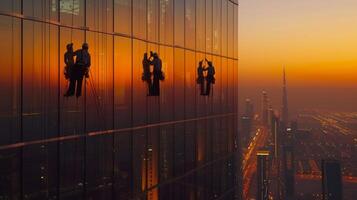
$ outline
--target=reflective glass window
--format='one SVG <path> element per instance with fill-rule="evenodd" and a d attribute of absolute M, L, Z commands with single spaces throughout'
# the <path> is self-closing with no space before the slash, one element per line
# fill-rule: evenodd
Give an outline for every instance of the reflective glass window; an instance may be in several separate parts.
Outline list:
<path fill-rule="evenodd" d="M 174 10 L 173 3 L 174 5 L 174 0 L 160 0 L 160 17 L 159 21 L 160 21 L 159 27 L 160 29 L 159 36 L 160 43 L 169 44 L 173 44 L 173 36 L 174 18 L 173 13 L 174 15 Z"/>
<path fill-rule="evenodd" d="M 114 0 L 114 32 L 121 33 L 128 35 L 132 34 L 131 33 L 131 29 L 132 23 L 131 18 L 132 20 L 131 14 L 132 10 L 131 7 L 132 1 L 130 0 Z"/>

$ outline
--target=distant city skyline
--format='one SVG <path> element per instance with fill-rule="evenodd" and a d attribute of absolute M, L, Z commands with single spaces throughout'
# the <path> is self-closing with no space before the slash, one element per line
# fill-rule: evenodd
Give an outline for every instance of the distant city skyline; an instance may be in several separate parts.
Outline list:
<path fill-rule="evenodd" d="M 239 81 L 241 106 L 246 98 L 251 98 L 256 105 L 259 101 L 258 97 L 263 89 L 270 93 L 271 102 L 275 107 L 281 105 L 281 68 L 285 64 L 288 76 L 289 104 L 292 113 L 297 109 L 310 108 L 321 108 L 337 110 L 357 110 L 357 96 L 356 92 L 357 86 L 357 28 L 353 25 L 357 20 L 355 12 L 357 1 L 351 0 L 332 1 L 316 0 L 312 1 L 308 0 L 295 1 L 273 0 L 269 1 L 255 0 L 240 0 L 239 27 Z"/>

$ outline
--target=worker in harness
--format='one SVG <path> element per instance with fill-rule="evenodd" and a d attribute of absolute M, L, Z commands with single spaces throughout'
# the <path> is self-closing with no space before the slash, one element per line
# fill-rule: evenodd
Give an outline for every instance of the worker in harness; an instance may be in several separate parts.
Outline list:
<path fill-rule="evenodd" d="M 205 77 L 204 76 L 204 72 L 203 61 L 202 59 L 199 63 L 199 66 L 197 68 L 197 76 L 198 76 L 196 81 L 197 83 L 200 87 L 200 95 L 205 95 L 204 86 Z"/>
<path fill-rule="evenodd" d="M 70 71 L 70 82 L 69 87 L 65 95 L 63 96 L 67 97 L 72 96 L 74 95 L 76 86 L 77 86 L 76 92 L 76 96 L 77 98 L 81 96 L 82 90 L 82 84 L 84 75 L 87 79 L 89 76 L 89 68 L 91 65 L 91 60 L 90 55 L 88 51 L 89 48 L 87 43 L 83 43 L 82 48 L 82 49 L 77 50 L 73 53 L 76 57 L 76 61 L 71 70 Z"/>
<path fill-rule="evenodd" d="M 159 96 L 160 94 L 160 81 L 162 81 L 165 79 L 164 75 L 162 71 L 162 61 L 159 57 L 157 53 L 150 52 L 153 58 L 151 62 L 151 63 L 153 66 L 153 75 L 152 92 L 152 96 Z"/>
<path fill-rule="evenodd" d="M 215 76 L 214 78 L 215 73 L 215 69 L 213 65 L 212 61 L 207 61 L 209 60 L 205 59 L 208 65 L 208 67 L 204 70 L 207 71 L 206 82 L 206 91 L 205 95 L 208 96 L 210 95 L 211 87 L 211 85 L 215 83 Z"/>
<path fill-rule="evenodd" d="M 67 51 L 64 55 L 64 61 L 65 65 L 64 70 L 64 75 L 67 81 L 68 80 L 70 79 L 71 68 L 72 70 L 74 63 L 74 58 L 73 43 L 68 43 L 66 47 Z"/>

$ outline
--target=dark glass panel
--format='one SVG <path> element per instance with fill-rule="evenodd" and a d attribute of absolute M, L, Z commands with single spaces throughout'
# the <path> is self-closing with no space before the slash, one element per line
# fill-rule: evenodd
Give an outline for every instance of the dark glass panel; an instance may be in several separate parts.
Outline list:
<path fill-rule="evenodd" d="M 15 14 L 16 12 L 17 14 L 21 13 L 21 0 L 1 0 L 0 3 L 0 12 L 11 13 Z"/>
<path fill-rule="evenodd" d="M 86 37 L 89 44 L 89 51 L 91 55 L 91 64 L 89 76 L 86 80 L 86 132 L 92 133 L 96 131 L 113 129 L 113 46 L 113 36 L 98 33 L 88 32 Z M 88 137 L 86 145 L 86 179 L 87 183 L 86 187 L 86 196 L 96 199 L 111 199 L 111 190 L 113 166 L 112 156 L 113 150 L 113 135 L 102 135 L 104 136 Z"/>
<path fill-rule="evenodd" d="M 133 151 L 133 156 L 132 160 L 133 166 L 132 165 L 133 175 L 133 193 L 134 197 L 140 197 L 140 199 L 145 199 L 146 195 L 141 193 L 144 191 L 148 188 L 148 175 L 147 171 L 148 167 L 148 136 L 147 129 L 140 129 L 142 130 L 135 131 L 131 134 L 133 134 L 133 141 L 132 145 Z"/>
<path fill-rule="evenodd" d="M 23 109 L 22 118 L 23 139 L 24 141 L 44 139 L 57 136 L 58 132 L 58 60 L 58 40 L 57 36 L 58 30 L 56 27 L 36 22 L 24 21 L 23 56 Z M 56 147 L 52 144 L 42 144 L 25 147 L 23 153 L 23 190 L 25 195 L 35 198 L 52 198 L 55 193 L 55 185 L 57 182 L 57 174 L 50 174 L 56 172 Z"/>
<path fill-rule="evenodd" d="M 174 167 L 174 145 L 173 147 L 174 141 L 174 131 L 173 126 L 164 126 L 160 128 L 160 133 L 159 137 L 160 141 L 159 156 L 159 177 L 160 183 L 164 183 L 168 181 L 174 177 L 174 171 L 173 173 Z M 159 199 L 172 199 L 173 191 L 173 187 L 169 184 L 159 188 Z"/>
<path fill-rule="evenodd" d="M 84 38 L 84 31 L 77 30 L 66 28 L 60 28 L 60 45 L 59 49 L 60 63 L 59 75 L 60 79 L 60 132 L 61 136 L 76 135 L 84 134 L 84 117 L 85 119 L 84 112 L 84 97 L 76 99 L 75 97 L 68 98 L 63 96 L 67 90 L 69 83 L 65 78 L 63 72 L 65 65 L 63 61 L 66 50 L 66 45 L 72 42 L 73 44 L 74 50 L 81 48 Z M 71 140 L 60 142 L 59 150 L 60 152 L 60 168 L 59 172 L 60 180 L 60 196 L 72 199 L 79 199 L 83 197 L 84 182 L 85 154 L 84 156 L 85 148 L 85 139 L 74 139 Z M 84 90 L 85 84 L 83 84 L 82 92 Z"/>
<path fill-rule="evenodd" d="M 1 129 L 0 140 L 0 145 L 4 145 L 19 142 L 21 138 L 20 128 L 21 112 L 21 49 L 21 45 L 20 20 L 8 17 L 0 16 L 0 40 L 2 41 L 0 44 L 0 53 L 2 56 L 0 60 L 0 66 L 2 69 L 2 73 L 0 73 L 0 94 L 1 98 L 0 103 L 0 125 Z M 20 170 L 21 158 L 20 150 L 16 149 L 12 150 L 4 150 L 0 151 L 0 199 L 15 199 L 19 198 L 20 192 L 20 178 L 21 174 Z M 6 8 L 1 2 L 0 8 Z"/>
<path fill-rule="evenodd" d="M 185 128 L 183 124 L 177 124 L 175 125 L 174 126 L 174 145 L 173 143 L 174 149 L 174 175 L 175 177 L 184 175 L 185 169 Z M 174 200 L 178 200 L 185 199 L 185 188 L 183 184 L 175 184 L 174 187 L 174 192 L 173 197 L 174 195 Z"/>
<path fill-rule="evenodd" d="M 130 199 L 132 193 L 132 189 L 131 185 L 133 180 L 133 168 L 132 164 L 133 154 L 133 143 L 132 132 L 124 132 L 120 133 L 115 133 L 115 140 L 114 145 L 115 143 L 114 156 L 114 194 L 113 199 Z"/>

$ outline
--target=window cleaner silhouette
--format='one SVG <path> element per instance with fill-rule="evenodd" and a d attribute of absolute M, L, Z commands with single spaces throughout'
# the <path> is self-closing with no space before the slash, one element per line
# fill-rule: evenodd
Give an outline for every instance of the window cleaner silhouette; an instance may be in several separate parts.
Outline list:
<path fill-rule="evenodd" d="M 73 43 L 68 43 L 66 47 L 67 50 L 65 54 L 64 55 L 64 60 L 65 66 L 64 71 L 64 75 L 67 81 L 68 80 L 69 80 L 71 75 L 71 71 L 73 67 L 74 63 L 74 58 Z"/>
<path fill-rule="evenodd" d="M 76 57 L 76 61 L 71 70 L 70 71 L 70 82 L 69 87 L 65 95 L 64 96 L 66 97 L 73 96 L 75 92 L 75 88 L 77 84 L 76 95 L 77 98 L 81 96 L 82 88 L 83 77 L 85 76 L 87 79 L 89 76 L 89 68 L 91 65 L 91 60 L 90 55 L 88 51 L 89 48 L 87 43 L 83 43 L 82 48 L 82 49 L 77 50 L 73 53 Z"/>
<path fill-rule="evenodd" d="M 203 70 L 207 70 L 206 83 L 206 91 L 205 95 L 208 96 L 210 95 L 211 85 L 215 83 L 215 76 L 214 78 L 215 73 L 215 69 L 212 62 L 207 60 L 208 59 L 205 59 L 208 65 L 209 66 L 205 69 Z"/>
<path fill-rule="evenodd" d="M 142 60 L 143 69 L 142 80 L 147 83 L 148 92 L 147 96 L 150 96 L 152 93 L 152 81 L 151 77 L 150 64 L 151 62 L 147 56 L 147 53 L 144 53 L 143 62 Z"/>
<path fill-rule="evenodd" d="M 204 76 L 204 72 L 205 70 L 203 66 L 203 61 L 202 59 L 199 63 L 199 66 L 197 68 L 197 74 L 198 76 L 196 81 L 198 85 L 199 83 L 200 89 L 200 95 L 205 95 L 204 86 L 205 77 Z"/>
<path fill-rule="evenodd" d="M 164 76 L 162 70 L 162 61 L 159 57 L 157 53 L 150 52 L 150 53 L 153 58 L 151 62 L 151 63 L 153 66 L 153 77 L 152 92 L 152 96 L 159 96 L 160 94 L 160 81 L 162 81 L 164 80 Z"/>

